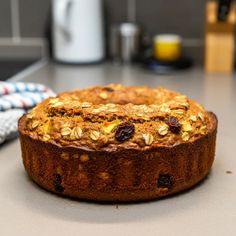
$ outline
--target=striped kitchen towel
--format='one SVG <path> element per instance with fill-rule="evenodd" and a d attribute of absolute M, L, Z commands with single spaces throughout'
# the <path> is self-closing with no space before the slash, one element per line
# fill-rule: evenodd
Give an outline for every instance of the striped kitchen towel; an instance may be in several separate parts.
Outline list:
<path fill-rule="evenodd" d="M 14 109 L 18 108 L 27 109 L 31 108 L 39 103 L 48 97 L 56 95 L 50 90 L 50 89 L 45 86 L 40 84 L 29 83 L 15 82 L 17 83 L 4 82 L 0 82 L 0 111 L 5 111 L 10 109 Z"/>
<path fill-rule="evenodd" d="M 19 118 L 26 112 L 45 99 L 49 97 L 55 96 L 54 92 L 45 86 L 40 84 L 29 83 L 15 82 L 0 82 L 0 144 L 7 140 L 17 136 L 17 123 Z"/>

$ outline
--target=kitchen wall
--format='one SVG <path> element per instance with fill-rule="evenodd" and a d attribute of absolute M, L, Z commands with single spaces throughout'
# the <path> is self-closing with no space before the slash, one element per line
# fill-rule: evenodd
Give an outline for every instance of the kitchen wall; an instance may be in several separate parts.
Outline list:
<path fill-rule="evenodd" d="M 199 0 L 195 1 L 183 0 L 179 1 L 173 0 L 136 0 L 136 21 L 141 24 L 151 37 L 157 33 L 164 33 L 168 32 L 173 33 L 177 33 L 183 36 L 185 40 L 184 43 L 186 51 L 195 57 L 200 61 L 201 55 L 199 47 L 202 47 L 204 28 L 204 10 L 206 0 Z M 48 18 L 50 11 L 50 0 L 0 0 L 0 55 L 1 53 L 1 47 L 5 45 L 11 45 L 37 46 L 42 47 L 46 43 L 44 39 Z M 104 0 L 105 12 L 106 13 L 107 25 L 119 23 L 127 20 L 127 0 Z"/>

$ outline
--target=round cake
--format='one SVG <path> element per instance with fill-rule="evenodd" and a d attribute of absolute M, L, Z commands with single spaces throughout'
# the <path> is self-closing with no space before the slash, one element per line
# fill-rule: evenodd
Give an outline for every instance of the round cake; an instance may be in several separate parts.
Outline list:
<path fill-rule="evenodd" d="M 181 94 L 162 88 L 134 87 L 126 87 L 121 85 L 111 84 L 106 86 L 98 86 L 85 89 L 62 93 L 56 97 L 47 99 L 19 120 L 19 129 L 23 162 L 28 175 L 38 184 L 48 190 L 63 195 L 87 200 L 102 201 L 111 201 L 115 202 L 149 200 L 173 194 L 189 188 L 201 181 L 209 172 L 214 159 L 217 124 L 217 117 L 211 112 L 207 112 L 201 105 Z"/>

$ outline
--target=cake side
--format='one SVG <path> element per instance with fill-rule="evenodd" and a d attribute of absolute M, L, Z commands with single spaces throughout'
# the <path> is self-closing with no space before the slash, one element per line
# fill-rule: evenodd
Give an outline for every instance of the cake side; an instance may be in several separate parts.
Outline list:
<path fill-rule="evenodd" d="M 216 116 L 212 113 L 207 113 L 209 120 L 208 132 L 191 141 L 181 143 L 176 145 L 168 146 L 152 146 L 147 149 L 141 148 L 136 149 L 131 146 L 128 148 L 121 147 L 117 149 L 112 148 L 98 150 L 87 147 L 65 146 L 31 137 L 31 136 L 24 132 L 23 126 L 26 118 L 25 115 L 19 122 L 19 127 L 23 161 L 25 168 L 29 175 L 36 183 L 50 191 L 64 195 L 89 200 L 87 199 L 102 201 L 135 201 L 152 199 L 169 195 L 186 189 L 194 185 L 204 178 L 208 173 L 214 160 L 217 125 L 217 121 Z"/>

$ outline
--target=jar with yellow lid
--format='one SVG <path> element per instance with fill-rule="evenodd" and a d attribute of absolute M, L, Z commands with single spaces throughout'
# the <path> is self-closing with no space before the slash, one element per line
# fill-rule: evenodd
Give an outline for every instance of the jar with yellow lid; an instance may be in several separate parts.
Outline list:
<path fill-rule="evenodd" d="M 182 52 L 182 40 L 180 36 L 179 35 L 171 34 L 162 34 L 154 37 L 154 55 L 155 59 L 162 61 L 175 61 L 179 59 L 180 59 Z"/>

